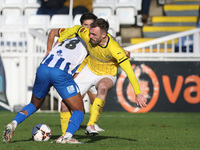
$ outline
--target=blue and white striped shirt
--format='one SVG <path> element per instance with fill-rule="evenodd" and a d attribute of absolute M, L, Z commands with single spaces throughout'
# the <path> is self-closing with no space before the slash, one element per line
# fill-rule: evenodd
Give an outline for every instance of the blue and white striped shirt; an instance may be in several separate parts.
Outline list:
<path fill-rule="evenodd" d="M 87 55 L 88 54 L 84 41 L 79 37 L 74 37 L 76 38 L 68 39 L 64 40 L 63 42 L 56 45 L 49 53 L 44 59 L 41 63 L 46 65 L 49 67 L 54 68 L 58 68 L 68 73 L 73 75 L 74 74 L 76 70 L 83 61 Z"/>

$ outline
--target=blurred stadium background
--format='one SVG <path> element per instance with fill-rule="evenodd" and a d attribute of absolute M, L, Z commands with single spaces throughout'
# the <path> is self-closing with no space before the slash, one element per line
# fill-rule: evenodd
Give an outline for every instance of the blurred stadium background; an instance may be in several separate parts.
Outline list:
<path fill-rule="evenodd" d="M 131 59 L 132 66 L 137 76 L 143 93 L 148 99 L 148 106 L 143 109 L 136 106 L 133 89 L 130 86 L 128 80 L 120 68 L 118 72 L 118 79 L 116 85 L 109 93 L 104 111 L 127 111 L 132 113 L 149 112 L 199 112 L 200 102 L 200 40 L 199 17 L 199 10 L 200 0 L 151 0 L 149 16 L 147 23 L 143 25 L 141 11 L 142 0 L 93 0 L 91 11 L 99 17 L 107 19 L 110 23 L 110 27 L 109 31 L 124 48 L 131 52 Z M 73 18 L 71 14 L 67 15 L 55 15 L 51 18 L 47 15 L 36 15 L 37 10 L 40 5 L 37 0 L 0 0 L 0 95 L 0 110 L 18 111 L 30 101 L 31 92 L 37 67 L 44 56 L 46 51 L 46 45 L 48 32 L 53 28 L 67 28 L 79 23 L 80 15 L 77 15 Z M 52 88 L 43 106 L 39 111 L 60 111 L 60 99 L 54 88 Z M 89 108 L 89 100 L 87 96 L 84 98 L 86 110 Z"/>

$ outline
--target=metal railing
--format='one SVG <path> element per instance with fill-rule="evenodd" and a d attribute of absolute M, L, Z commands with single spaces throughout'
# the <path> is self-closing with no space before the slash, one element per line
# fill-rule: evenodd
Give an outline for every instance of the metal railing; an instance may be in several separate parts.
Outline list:
<path fill-rule="evenodd" d="M 131 53 L 131 58 L 134 59 L 139 59 L 158 58 L 166 58 L 170 59 L 179 58 L 199 58 L 200 56 L 200 28 L 195 28 L 197 29 L 194 29 L 178 33 L 159 38 L 145 42 L 125 47 L 123 48 L 133 53 Z"/>
<path fill-rule="evenodd" d="M 20 29 L 22 30 L 4 29 L 0 29 L 0 55 L 2 58 L 6 76 L 6 92 L 10 107 L 10 111 L 15 111 L 15 106 L 19 107 L 23 107 L 25 105 L 30 102 L 32 91 L 36 70 L 39 65 L 44 57 L 46 52 L 47 42 L 47 37 L 35 30 Z M 59 101 L 61 99 L 54 88 L 51 88 L 50 93 L 50 111 L 55 110 L 54 106 L 54 102 L 55 98 Z M 58 110 L 60 110 L 60 103 L 58 103 Z"/>
<path fill-rule="evenodd" d="M 47 43 L 47 37 L 40 33 L 35 30 L 29 30 L 25 29 L 17 30 L 5 30 L 0 29 L 0 53 L 4 66 L 6 74 L 7 84 L 7 97 L 9 100 L 11 111 L 13 111 L 15 105 L 25 105 L 30 102 L 32 88 L 34 81 L 36 70 L 45 55 L 46 51 Z M 199 60 L 200 56 L 200 29 L 196 28 L 191 30 L 167 36 L 163 37 L 157 39 L 134 45 L 124 47 L 125 50 L 131 51 L 131 59 L 138 60 L 163 60 L 167 59 L 176 61 L 181 59 L 188 60 Z M 50 111 L 54 111 L 54 99 L 62 100 L 58 94 L 57 94 L 56 90 L 52 88 L 50 92 Z M 58 101 L 58 112 L 60 109 L 60 104 Z"/>

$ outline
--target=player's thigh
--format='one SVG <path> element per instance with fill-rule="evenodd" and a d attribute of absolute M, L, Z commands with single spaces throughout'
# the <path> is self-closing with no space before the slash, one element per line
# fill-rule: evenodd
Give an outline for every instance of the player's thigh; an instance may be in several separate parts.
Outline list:
<path fill-rule="evenodd" d="M 79 89 L 77 85 L 74 81 L 69 81 L 63 85 L 59 86 L 54 86 L 59 94 L 62 98 L 63 99 L 64 99 L 75 96 L 76 95 L 79 93 Z"/>
<path fill-rule="evenodd" d="M 98 90 L 102 88 L 106 88 L 107 90 L 111 89 L 114 85 L 116 81 L 116 76 L 111 76 L 108 75 L 100 77 L 97 83 L 96 84 L 97 91 Z"/>
<path fill-rule="evenodd" d="M 52 68 L 50 71 L 50 77 L 51 83 L 57 91 L 62 98 L 63 99 L 64 99 L 77 95 L 77 94 L 79 91 L 77 84 L 75 83 L 73 78 L 71 74 L 68 74 L 68 73 L 57 68 Z"/>
<path fill-rule="evenodd" d="M 33 93 L 38 99 L 45 98 L 50 89 L 51 85 L 48 72 L 50 70 L 48 70 L 49 68 L 48 67 L 44 65 L 40 65 L 37 70 L 36 76 L 33 89 Z"/>
<path fill-rule="evenodd" d="M 93 73 L 85 66 L 77 76 L 75 79 L 74 79 L 78 86 L 80 90 L 80 94 L 83 95 L 87 92 L 90 88 L 91 87 L 94 85 L 95 77 Z"/>

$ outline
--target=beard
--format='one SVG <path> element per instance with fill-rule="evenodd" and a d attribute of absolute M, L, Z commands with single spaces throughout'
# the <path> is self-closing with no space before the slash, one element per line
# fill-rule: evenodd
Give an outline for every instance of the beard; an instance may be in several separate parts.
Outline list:
<path fill-rule="evenodd" d="M 98 45 L 102 40 L 100 39 L 94 40 L 90 38 L 90 42 L 94 45 Z"/>

